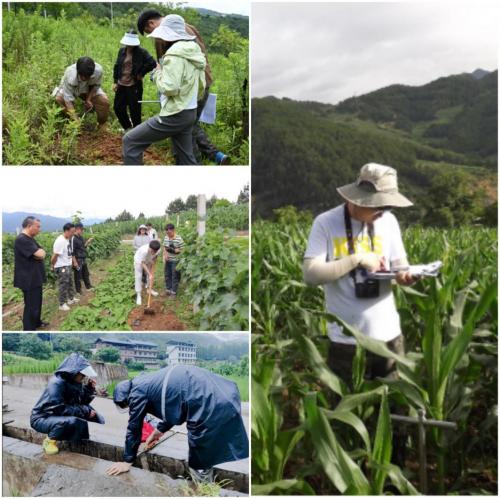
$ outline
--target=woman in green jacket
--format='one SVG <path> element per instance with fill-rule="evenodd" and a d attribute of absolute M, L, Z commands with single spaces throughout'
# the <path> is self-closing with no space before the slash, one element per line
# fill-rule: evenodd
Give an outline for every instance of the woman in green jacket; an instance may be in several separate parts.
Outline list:
<path fill-rule="evenodd" d="M 193 151 L 192 138 L 192 128 L 196 120 L 197 102 L 205 87 L 205 70 L 206 60 L 198 44 L 194 41 L 195 37 L 187 34 L 183 17 L 176 15 L 169 15 L 164 18 L 160 26 L 155 29 L 149 36 L 155 38 L 161 38 L 171 44 L 152 75 L 161 96 L 161 109 L 160 113 L 126 133 L 123 138 L 123 163 L 129 165 L 138 165 L 143 164 L 143 153 L 152 143 L 162 140 L 168 137 L 172 137 L 177 165 L 190 165 L 197 164 Z"/>

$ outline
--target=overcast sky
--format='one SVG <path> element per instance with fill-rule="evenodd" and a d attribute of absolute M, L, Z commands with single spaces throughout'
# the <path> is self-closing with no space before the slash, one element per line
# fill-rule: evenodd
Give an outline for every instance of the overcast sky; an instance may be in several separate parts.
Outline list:
<path fill-rule="evenodd" d="M 103 218 L 114 217 L 125 209 L 135 216 L 142 212 L 147 216 L 162 215 L 170 201 L 178 197 L 185 199 L 189 194 L 205 194 L 208 198 L 214 194 L 219 198 L 225 198 L 233 202 L 237 200 L 238 194 L 245 184 L 249 182 L 249 167 L 230 166 L 226 167 L 217 166 L 183 167 L 147 167 L 127 166 L 113 167 L 67 166 L 59 167 L 55 166 L 22 168 L 2 166 L 1 171 L 1 188 L 2 210 L 6 212 L 23 211 L 63 217 L 69 217 L 79 209 L 85 218 Z"/>
<path fill-rule="evenodd" d="M 499 3 L 470 2 L 466 5 L 452 2 L 414 3 L 253 3 L 251 15 L 252 97 L 273 96 L 332 103 L 395 83 L 421 85 L 443 76 L 473 71 L 477 68 L 497 70 L 498 54 Z"/>
<path fill-rule="evenodd" d="M 250 11 L 250 1 L 234 0 L 191 0 L 186 2 L 187 7 L 199 8 L 203 8 L 213 10 L 221 13 L 232 14 L 232 13 L 237 14 L 244 15 L 248 16 Z"/>

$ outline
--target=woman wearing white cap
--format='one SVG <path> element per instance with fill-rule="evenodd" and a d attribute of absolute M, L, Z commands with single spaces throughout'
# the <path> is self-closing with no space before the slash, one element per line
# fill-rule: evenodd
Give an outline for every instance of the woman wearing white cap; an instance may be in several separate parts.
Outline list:
<path fill-rule="evenodd" d="M 186 32 L 184 20 L 179 16 L 166 16 L 160 25 L 148 36 L 162 39 L 172 44 L 165 54 L 153 74 L 154 80 L 163 99 L 160 113 L 128 132 L 123 138 L 123 164 L 134 165 L 143 164 L 143 152 L 153 143 L 163 140 L 168 137 L 172 137 L 176 164 L 185 165 L 197 164 L 193 151 L 192 130 L 197 118 L 197 102 L 199 97 L 204 91 L 206 84 L 204 69 L 206 65 L 206 59 L 199 46 L 195 41 L 195 36 L 190 35 Z"/>
<path fill-rule="evenodd" d="M 156 67 L 156 62 L 146 49 L 139 47 L 140 43 L 139 38 L 134 30 L 130 30 L 123 37 L 120 42 L 124 47 L 120 47 L 113 71 L 114 82 L 113 89 L 115 91 L 114 108 L 115 113 L 124 131 L 141 124 L 141 103 L 143 92 L 143 85 L 142 80 L 145 75 Z M 130 115 L 127 113 L 127 107 Z"/>
<path fill-rule="evenodd" d="M 41 433 L 48 434 L 43 443 L 44 453 L 51 455 L 59 452 L 57 441 L 67 440 L 71 441 L 89 439 L 88 421 L 104 424 L 104 418 L 95 411 L 89 404 L 94 399 L 97 374 L 88 361 L 81 354 L 71 353 L 60 365 L 33 409 L 31 414 L 30 423 L 32 428 Z M 85 377 L 89 377 L 88 381 L 84 383 Z"/>

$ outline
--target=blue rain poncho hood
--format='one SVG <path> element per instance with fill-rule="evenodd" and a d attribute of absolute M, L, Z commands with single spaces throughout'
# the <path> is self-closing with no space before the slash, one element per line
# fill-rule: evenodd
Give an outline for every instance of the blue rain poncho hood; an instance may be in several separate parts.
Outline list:
<path fill-rule="evenodd" d="M 72 353 L 62 361 L 62 362 L 55 372 L 56 375 L 69 375 L 74 376 L 79 373 L 87 369 L 91 366 L 90 362 L 83 356 L 77 353 Z"/>
<path fill-rule="evenodd" d="M 125 380 L 117 384 L 114 390 L 113 395 L 113 400 L 115 404 L 121 407 L 128 406 L 128 400 L 132 384 L 130 380 Z"/>

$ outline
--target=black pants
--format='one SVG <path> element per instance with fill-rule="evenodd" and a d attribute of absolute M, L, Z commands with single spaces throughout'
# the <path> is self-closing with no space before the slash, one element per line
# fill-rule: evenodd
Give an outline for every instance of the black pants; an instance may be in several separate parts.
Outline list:
<path fill-rule="evenodd" d="M 172 291 L 173 293 L 177 293 L 178 288 L 181 276 L 180 271 L 176 270 L 176 266 L 177 262 L 175 261 L 167 260 L 164 268 L 164 272 L 166 289 Z"/>
<path fill-rule="evenodd" d="M 47 434 L 48 438 L 60 441 L 65 440 L 72 441 L 85 439 L 89 439 L 89 433 L 88 424 L 86 420 L 73 416 L 58 416 L 36 417 L 32 416 L 30 421 L 31 427 L 40 433 Z"/>
<path fill-rule="evenodd" d="M 135 85 L 129 87 L 125 86 L 119 85 L 115 94 L 114 105 L 114 111 L 122 127 L 126 130 L 135 127 L 141 123 L 141 105 L 138 101 L 142 100 L 143 90 L 142 81 L 138 81 Z M 130 119 L 127 113 L 127 107 L 130 113 Z"/>
<path fill-rule="evenodd" d="M 42 286 L 28 290 L 23 290 L 24 299 L 23 326 L 23 331 L 35 331 L 41 324 L 42 298 L 43 295 L 42 290 Z"/>
<path fill-rule="evenodd" d="M 198 102 L 196 121 L 193 127 L 193 151 L 198 162 L 200 162 L 202 155 L 213 161 L 215 160 L 215 156 L 218 150 L 211 142 L 206 133 L 199 123 L 199 119 L 209 95 L 209 87 L 207 87 L 202 97 Z"/>
<path fill-rule="evenodd" d="M 81 280 L 83 279 L 86 289 L 90 289 L 92 286 L 90 282 L 90 276 L 87 264 L 83 261 L 78 260 L 79 266 L 80 266 L 80 270 L 73 268 L 74 275 L 75 289 L 77 293 L 81 293 Z"/>

